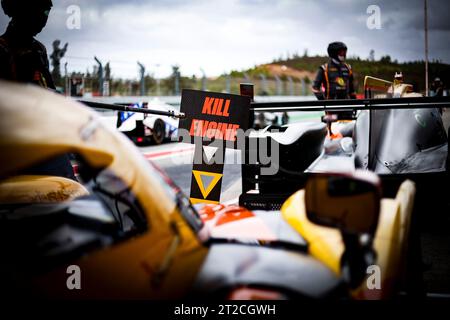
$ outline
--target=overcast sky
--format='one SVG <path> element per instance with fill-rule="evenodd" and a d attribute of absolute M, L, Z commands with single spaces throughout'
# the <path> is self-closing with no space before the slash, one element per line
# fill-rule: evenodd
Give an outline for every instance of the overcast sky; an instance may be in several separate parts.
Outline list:
<path fill-rule="evenodd" d="M 368 57 L 370 50 L 374 49 L 376 58 L 389 54 L 392 58 L 401 61 L 419 60 L 424 58 L 423 0 L 401 1 L 373 0 L 174 0 L 53 0 L 54 4 L 47 27 L 37 37 L 51 53 L 53 40 L 57 39 L 70 44 L 62 66 L 67 60 L 69 71 L 85 71 L 94 65 L 94 54 L 105 63 L 110 61 L 113 75 L 117 77 L 138 78 L 137 59 L 146 65 L 148 72 L 162 78 L 170 74 L 171 65 L 178 64 L 183 75 L 201 74 L 201 68 L 211 77 L 235 69 L 239 70 L 249 68 L 257 64 L 270 62 L 275 58 L 296 52 L 302 54 L 306 48 L 310 54 L 325 54 L 328 42 L 339 40 L 345 42 L 349 48 L 348 55 L 357 55 L 363 58 Z M 450 64 L 450 0 L 428 0 L 429 12 L 429 41 L 430 59 L 438 59 Z M 369 29 L 366 24 L 369 16 L 366 9 L 372 4 L 380 7 L 381 29 Z M 73 18 L 66 10 L 70 5 L 77 5 L 81 11 L 81 29 L 71 29 L 67 28 L 67 20 Z M 0 12 L 0 30 L 4 30 L 10 19 Z"/>

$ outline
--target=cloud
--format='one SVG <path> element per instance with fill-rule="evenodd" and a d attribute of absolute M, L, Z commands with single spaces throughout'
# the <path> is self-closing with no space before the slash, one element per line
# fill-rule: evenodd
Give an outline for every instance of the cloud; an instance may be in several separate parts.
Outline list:
<path fill-rule="evenodd" d="M 53 40 L 59 39 L 70 44 L 66 59 L 69 70 L 83 71 L 95 64 L 92 56 L 97 55 L 104 62 L 110 61 L 114 76 L 137 78 L 137 60 L 143 62 L 149 71 L 165 77 L 171 72 L 171 65 L 179 64 L 183 74 L 200 74 L 200 67 L 209 75 L 217 75 L 235 69 L 249 68 L 256 64 L 269 62 L 281 55 L 307 50 L 311 54 L 325 54 L 327 43 L 337 40 L 345 41 L 349 48 L 349 54 L 367 57 L 371 49 L 375 49 L 376 57 L 387 54 L 401 61 L 423 59 L 423 0 L 402 1 L 374 0 L 272 0 L 130 0 L 126 1 L 112 0 L 60 0 L 54 2 L 48 25 L 38 37 L 50 50 Z M 430 58 L 450 62 L 450 50 L 448 46 L 450 31 L 448 16 L 450 1 L 429 0 Z M 366 25 L 367 7 L 372 4 L 380 6 L 382 26 L 381 30 L 369 30 Z M 66 28 L 67 7 L 74 4 L 81 8 L 81 30 L 70 30 Z M 7 24 L 7 17 L 0 15 L 0 28 L 4 29 Z"/>

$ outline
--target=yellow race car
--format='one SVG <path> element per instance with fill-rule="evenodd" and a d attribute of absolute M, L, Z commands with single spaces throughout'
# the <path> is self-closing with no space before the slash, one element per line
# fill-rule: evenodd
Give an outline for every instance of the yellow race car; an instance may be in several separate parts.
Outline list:
<path fill-rule="evenodd" d="M 0 81 L 0 247 L 3 255 L 0 263 L 1 295 L 7 297 L 39 297 L 81 299 L 169 299 L 184 298 L 277 299 L 294 298 L 377 299 L 394 297 L 400 289 L 406 264 L 409 225 L 415 189 L 413 183 L 404 181 L 395 199 L 380 199 L 379 182 L 375 174 L 312 175 L 305 190 L 293 194 L 278 212 L 249 211 L 237 206 L 207 205 L 197 210 L 167 176 L 143 157 L 135 146 L 123 135 L 104 126 L 95 112 L 80 104 L 36 87 Z M 29 168 L 65 154 L 71 154 L 77 167 L 78 181 L 56 176 L 33 175 Z M 326 198 L 326 206 L 314 200 Z"/>

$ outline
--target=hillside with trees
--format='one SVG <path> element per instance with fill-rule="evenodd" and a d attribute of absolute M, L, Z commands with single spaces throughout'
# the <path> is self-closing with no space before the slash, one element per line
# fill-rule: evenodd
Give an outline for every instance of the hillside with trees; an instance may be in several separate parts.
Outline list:
<path fill-rule="evenodd" d="M 399 71 L 403 72 L 405 82 L 412 84 L 417 91 L 425 91 L 425 65 L 424 61 L 417 61 L 400 63 L 389 56 L 384 56 L 379 60 L 375 60 L 372 53 L 372 59 L 361 59 L 358 57 L 352 57 L 346 60 L 352 66 L 354 73 L 356 90 L 361 93 L 363 89 L 364 76 L 369 75 L 388 80 L 392 80 L 395 72 Z M 275 69 L 274 66 L 280 66 L 287 71 L 286 74 L 293 70 L 304 73 L 307 83 L 313 80 L 319 66 L 328 61 L 328 57 L 322 56 L 309 56 L 306 54 L 302 56 L 295 55 L 291 58 L 287 59 L 275 59 L 272 63 L 258 66 L 248 70 L 240 72 L 231 72 L 235 76 L 242 76 L 244 73 L 253 76 L 264 74 L 268 79 L 275 78 L 275 75 L 284 79 L 287 77 L 280 73 L 276 74 L 270 71 Z M 438 61 L 433 61 L 429 63 L 429 81 L 432 82 L 435 77 L 440 77 L 443 82 L 448 86 L 450 82 L 450 65 L 442 63 Z"/>

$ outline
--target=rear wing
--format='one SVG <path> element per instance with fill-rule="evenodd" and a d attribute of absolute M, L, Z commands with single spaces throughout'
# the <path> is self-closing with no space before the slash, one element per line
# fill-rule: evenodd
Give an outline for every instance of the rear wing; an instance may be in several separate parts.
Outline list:
<path fill-rule="evenodd" d="M 177 119 L 185 118 L 185 114 L 183 113 L 173 111 L 169 111 L 153 110 L 145 108 L 139 108 L 130 106 L 126 104 L 111 104 L 96 102 L 79 100 L 79 102 L 84 104 L 89 107 L 98 109 L 115 110 L 115 111 L 130 112 L 149 114 L 165 116 Z"/>
<path fill-rule="evenodd" d="M 362 99 L 332 100 L 304 101 L 270 102 L 251 102 L 250 111 L 279 112 L 304 111 L 346 111 L 394 109 L 431 109 L 450 106 L 450 97 L 406 97 L 404 98 Z"/>
<path fill-rule="evenodd" d="M 386 95 L 389 89 L 393 88 L 393 82 L 388 81 L 381 79 L 369 76 L 364 77 L 364 94 L 365 98 L 370 98 L 374 97 L 379 93 Z"/>
<path fill-rule="evenodd" d="M 364 77 L 364 98 L 389 98 L 396 97 L 394 98 L 404 97 L 408 95 L 417 97 L 422 95 L 418 93 L 413 93 L 414 89 L 411 84 L 399 83 L 397 84 L 393 82 L 369 76 Z"/>

